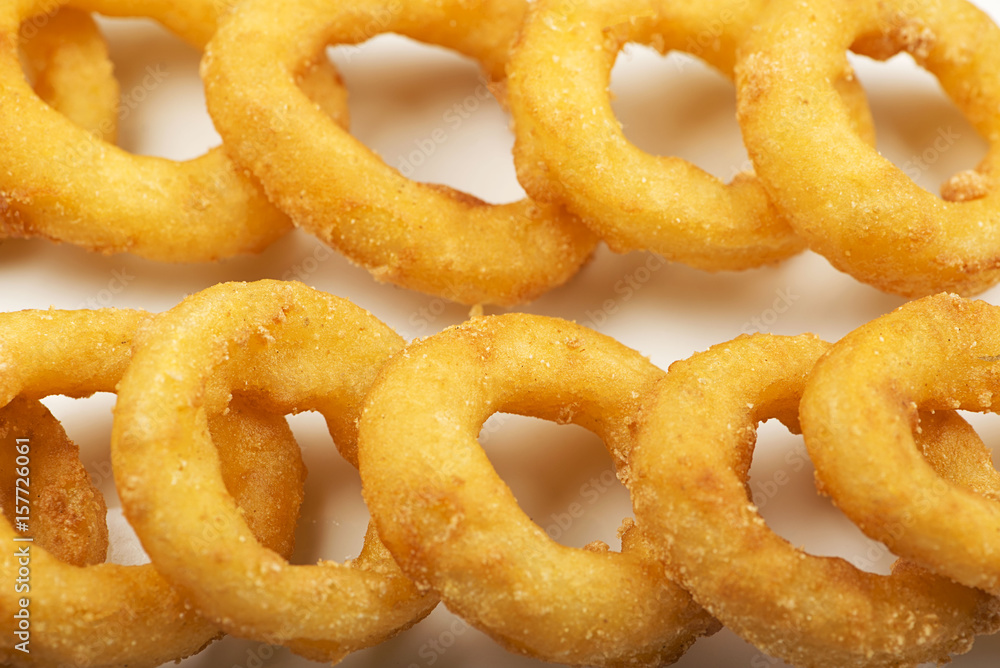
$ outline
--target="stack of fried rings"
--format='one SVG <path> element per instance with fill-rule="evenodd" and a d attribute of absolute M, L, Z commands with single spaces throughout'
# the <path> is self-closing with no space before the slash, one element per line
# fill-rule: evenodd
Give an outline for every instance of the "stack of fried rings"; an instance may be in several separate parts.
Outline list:
<path fill-rule="evenodd" d="M 965 0 L 891 0 L 874 5 L 860 0 L 812 0 L 808 12 L 795 0 L 714 0 L 683 7 L 657 0 L 580 2 L 495 0 L 469 4 L 460 0 L 367 0 L 350 4 L 248 0 L 215 31 L 225 4 L 214 0 L 138 3 L 133 0 L 34 0 L 0 7 L 0 213 L 0 236 L 43 236 L 104 252 L 129 252 L 164 261 L 205 261 L 262 249 L 295 223 L 325 240 L 380 279 L 468 304 L 525 302 L 568 280 L 589 256 L 598 235 L 618 252 L 641 247 L 707 270 L 747 268 L 781 260 L 808 245 L 839 268 L 886 291 L 917 297 L 946 289 L 972 295 L 1000 280 L 1000 239 L 996 181 L 1000 133 L 1000 28 Z M 383 32 L 394 32 L 455 49 L 478 60 L 500 95 L 509 83 L 518 175 L 532 199 L 495 207 L 443 186 L 412 183 L 330 120 L 345 118 L 345 91 L 321 51 L 326 45 L 355 43 Z M 729 187 L 680 159 L 650 156 L 628 143 L 614 117 L 605 89 L 616 52 L 631 39 L 665 50 L 682 47 L 736 78 L 739 118 L 756 173 L 739 175 Z M 64 5 L 116 15 L 152 15 L 194 45 L 207 47 L 203 70 L 210 110 L 226 145 L 185 164 L 127 154 L 114 147 L 116 85 L 100 38 L 76 16 L 45 14 Z M 864 96 L 844 55 L 848 48 L 881 59 L 905 50 L 934 74 L 991 148 L 979 167 L 957 174 L 942 190 L 944 201 L 926 193 L 872 148 L 872 127 Z M 22 76 L 17 31 L 36 33 L 50 25 L 74 46 L 48 39 L 22 49 L 31 70 L 41 64 L 34 92 Z M 72 73 L 90 82 L 91 99 L 68 85 Z"/>
<path fill-rule="evenodd" d="M 14 651 L 13 612 L 20 603 L 10 587 L 0 590 L 3 615 L 0 659 L 13 665 L 152 666 L 194 653 L 221 632 L 288 646 L 304 656 L 329 662 L 386 638 L 423 617 L 440 598 L 449 608 L 514 652 L 572 665 L 657 666 L 675 661 L 695 639 L 725 625 L 771 655 L 802 666 L 910 666 L 967 651 L 975 635 L 1000 629 L 995 538 L 1000 481 L 984 445 L 952 408 L 995 409 L 998 307 L 941 295 L 907 305 L 830 346 L 814 337 L 745 336 L 673 365 L 667 373 L 606 336 L 560 319 L 516 314 L 478 318 L 409 346 L 367 311 L 299 284 L 264 281 L 211 287 L 158 316 L 128 310 L 4 313 L 0 330 L 0 426 L 6 438 L 27 437 L 54 468 L 51 478 L 41 477 L 31 580 L 32 654 Z M 620 553 L 599 542 L 580 549 L 557 545 L 522 512 L 475 440 L 484 420 L 498 410 L 581 424 L 602 436 L 632 497 L 636 519 L 623 522 Z M 746 486 L 757 422 L 774 416 L 797 430 L 802 396 L 802 428 L 823 489 L 868 533 L 904 556 L 888 577 L 861 572 L 842 559 L 809 556 L 768 531 L 748 496 Z M 300 409 L 323 412 L 342 455 L 359 466 L 372 518 L 361 557 L 346 564 L 288 565 L 305 471 L 282 414 Z M 102 564 L 108 536 L 98 528 L 105 508 L 80 466 L 78 452 L 37 399 L 53 393 L 83 396 L 117 387 L 111 459 L 123 509 L 156 567 Z M 18 559 L 7 552 L 0 559 L 0 575 L 13 581 Z M 10 541 L 19 534 L 3 521 L 0 538 Z M 10 519 L 12 499 L 0 495 L 0 509 Z"/>

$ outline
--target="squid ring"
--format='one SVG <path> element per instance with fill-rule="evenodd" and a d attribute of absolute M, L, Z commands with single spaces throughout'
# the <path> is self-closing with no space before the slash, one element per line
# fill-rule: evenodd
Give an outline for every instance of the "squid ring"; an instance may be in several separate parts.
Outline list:
<path fill-rule="evenodd" d="M 592 330 L 554 318 L 511 314 L 476 319 L 411 345 L 386 365 L 367 399 L 359 434 L 359 459 L 365 498 L 381 536 L 401 567 L 420 584 L 439 592 L 446 606 L 513 652 L 571 665 L 616 666 L 663 666 L 676 660 L 698 636 L 714 632 L 719 626 L 665 575 L 664 569 L 649 551 L 648 538 L 627 519 L 621 530 L 622 550 L 569 548 L 556 543 L 520 509 L 477 442 L 480 427 L 493 412 L 502 411 L 579 424 L 599 434 L 619 465 L 630 441 L 640 401 L 664 374 L 640 354 Z"/>
<path fill-rule="evenodd" d="M 882 290 L 914 298 L 945 290 L 967 295 L 978 293 L 1000 280 L 1000 44 L 1000 30 L 986 14 L 964 0 L 887 0 L 874 3 L 822 0 L 811 4 L 806 12 L 796 0 L 775 0 L 742 46 L 737 67 L 738 115 L 750 157 L 771 198 L 811 248 L 827 258 L 834 267 Z M 847 50 L 884 60 L 903 50 L 937 77 L 942 87 L 980 135 L 990 143 L 987 155 L 974 170 L 960 172 L 943 186 L 941 199 L 927 192 L 852 131 L 847 110 L 829 84 L 847 69 Z"/>
<path fill-rule="evenodd" d="M 536 200 L 560 202 L 575 213 L 618 253 L 642 249 L 706 270 L 740 270 L 780 261 L 806 247 L 770 201 L 760 181 L 751 173 L 740 173 L 729 186 L 683 159 L 650 155 L 627 140 L 612 109 L 607 89 L 613 64 L 620 49 L 629 41 L 650 45 L 664 53 L 674 49 L 692 52 L 731 78 L 738 40 L 747 32 L 766 3 L 762 0 L 715 0 L 693 3 L 647 0 L 619 1 L 539 0 L 530 11 L 508 68 L 508 96 L 516 134 L 514 153 L 520 182 Z M 863 91 L 852 78 L 842 77 L 837 83 L 862 133 L 873 138 L 872 122 Z M 698 37 L 713 34 L 712 48 L 701 47 Z"/>
<path fill-rule="evenodd" d="M 120 386 L 112 437 L 112 460 L 124 512 L 159 571 L 193 600 L 198 610 L 234 635 L 283 645 L 311 659 L 334 662 L 349 652 L 380 642 L 425 616 L 438 600 L 420 593 L 398 568 L 370 528 L 360 557 L 346 564 L 327 561 L 308 566 L 292 565 L 256 540 L 249 528 L 239 520 L 221 525 L 218 540 L 208 544 L 191 539 L 193 533 L 217 516 L 232 516 L 237 509 L 213 462 L 215 448 L 205 421 L 226 411 L 235 393 L 275 414 L 316 409 L 324 415 L 335 442 L 349 460 L 354 460 L 356 424 L 364 394 L 382 363 L 403 344 L 401 338 L 372 315 L 345 300 L 320 293 L 301 284 L 263 281 L 250 284 L 221 284 L 191 296 L 147 326 Z"/>
<path fill-rule="evenodd" d="M 883 542 L 896 553 L 962 583 L 1000 595 L 1000 495 L 944 481 L 923 459 L 912 435 L 915 411 L 949 408 L 997 412 L 1000 386 L 999 308 L 990 304 L 942 294 L 912 302 L 848 334 L 818 365 L 802 399 L 802 429 L 820 481 L 839 507 L 868 535 Z"/>
<path fill-rule="evenodd" d="M 748 497 L 746 486 L 758 421 L 775 417 L 795 429 L 800 396 L 812 367 L 829 345 L 810 335 L 781 337 L 763 335 L 739 338 L 671 366 L 666 378 L 643 410 L 646 416 L 630 456 L 631 488 L 639 527 L 646 530 L 678 581 L 723 624 L 770 655 L 803 667 L 900 666 L 930 661 L 947 662 L 949 654 L 968 651 L 975 634 L 993 632 L 1000 624 L 1000 601 L 987 593 L 960 585 L 900 560 L 889 577 L 868 573 L 839 558 L 810 556 L 770 531 Z M 940 432 L 964 431 L 958 435 L 976 444 L 975 432 L 955 414 L 927 417 L 924 438 L 932 444 Z"/>
<path fill-rule="evenodd" d="M 527 301 L 570 278 L 591 253 L 596 241 L 587 229 L 560 208 L 527 200 L 493 206 L 449 187 L 412 182 L 314 108 L 290 75 L 315 59 L 329 43 L 350 44 L 389 31 L 453 49 L 477 59 L 492 78 L 501 78 L 508 50 L 528 4 L 498 0 L 469 3 L 462 0 L 415 0 L 402 5 L 396 0 L 360 0 L 349 3 L 253 0 L 243 3 L 210 42 L 203 70 L 210 113 L 234 158 L 258 177 L 271 198 L 300 226 L 366 268 L 378 279 L 466 304 L 514 304 Z"/>

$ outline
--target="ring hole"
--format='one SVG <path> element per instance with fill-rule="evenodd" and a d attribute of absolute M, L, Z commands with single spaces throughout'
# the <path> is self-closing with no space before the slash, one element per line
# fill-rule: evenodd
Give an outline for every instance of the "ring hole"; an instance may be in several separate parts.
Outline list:
<path fill-rule="evenodd" d="M 736 174 L 752 169 L 736 119 L 735 87 L 724 76 L 701 60 L 682 52 L 672 52 L 665 58 L 649 46 L 629 42 L 619 54 L 611 73 L 612 108 L 623 129 L 626 138 L 641 150 L 656 156 L 673 156 L 689 161 L 728 184 Z"/>
<path fill-rule="evenodd" d="M 297 565 L 314 565 L 321 559 L 341 562 L 357 556 L 361 551 L 370 516 L 361 494 L 361 481 L 357 470 L 340 455 L 331 439 L 325 420 L 321 414 L 313 411 L 288 416 L 289 424 L 302 452 L 303 460 L 307 469 L 304 498 L 296 531 L 295 549 L 289 563 Z"/>
<path fill-rule="evenodd" d="M 107 563 L 123 565 L 141 565 L 150 561 L 134 531 L 125 518 L 115 485 L 111 466 L 110 447 L 112 423 L 112 413 L 117 397 L 111 393 L 100 392 L 86 398 L 75 399 L 60 395 L 45 397 L 42 401 L 60 422 L 67 435 L 80 448 L 80 458 L 93 484 L 103 496 L 108 509 L 107 520 L 109 532 L 109 545 Z"/>
<path fill-rule="evenodd" d="M 749 490 L 759 512 L 771 530 L 808 554 L 818 556 L 837 556 L 845 559 L 861 570 L 887 575 L 896 557 L 884 545 L 865 536 L 831 501 L 816 490 L 813 467 L 801 436 L 792 435 L 775 419 L 760 425 L 749 478 Z"/>
<path fill-rule="evenodd" d="M 508 485 L 523 511 L 552 539 L 562 545 L 579 548 L 598 540 L 602 541 L 615 551 L 620 551 L 621 542 L 616 533 L 623 519 L 633 515 L 628 492 L 615 476 L 613 463 L 601 440 L 591 432 L 576 425 L 559 425 L 545 420 L 504 413 L 494 414 L 483 426 L 479 440 L 498 474 Z"/>
<path fill-rule="evenodd" d="M 203 85 L 199 75 L 200 51 L 190 46 L 150 19 L 123 19 L 98 17 L 98 23 L 107 40 L 109 51 L 121 89 L 121 97 L 118 108 L 119 130 L 119 146 L 130 153 L 179 160 L 193 159 L 222 143 L 207 112 Z"/>
<path fill-rule="evenodd" d="M 866 92 L 875 123 L 878 151 L 900 169 L 920 187 L 939 197 L 944 184 L 959 172 L 972 169 L 986 156 L 988 146 L 956 106 L 945 94 L 934 76 L 916 64 L 908 53 L 900 53 L 883 62 L 849 53 L 849 58 Z"/>
<path fill-rule="evenodd" d="M 342 74 L 348 87 L 352 134 L 404 176 L 415 181 L 447 185 L 494 204 L 511 202 L 524 198 L 524 192 L 517 181 L 512 158 L 513 137 L 507 116 L 493 96 L 477 64 L 472 60 L 447 50 L 422 44 L 400 36 L 385 34 L 354 46 L 340 46 L 330 49 L 331 59 Z"/>

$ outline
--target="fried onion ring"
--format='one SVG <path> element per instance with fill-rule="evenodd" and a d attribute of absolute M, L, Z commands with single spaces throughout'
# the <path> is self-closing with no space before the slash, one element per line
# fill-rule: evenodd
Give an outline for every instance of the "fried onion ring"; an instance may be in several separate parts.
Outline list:
<path fill-rule="evenodd" d="M 618 465 L 629 446 L 640 400 L 662 377 L 664 373 L 636 352 L 594 331 L 556 318 L 511 314 L 476 319 L 411 345 L 384 366 L 367 400 L 359 431 L 359 457 L 364 494 L 380 534 L 401 567 L 420 584 L 438 591 L 448 607 L 511 651 L 565 664 L 603 666 L 660 666 L 675 661 L 698 636 L 714 632 L 719 626 L 673 583 L 650 552 L 647 537 L 628 520 L 622 526 L 622 552 L 569 548 L 555 542 L 519 508 L 510 490 L 499 477 L 476 440 L 482 424 L 493 412 L 504 411 L 581 425 L 601 436 Z"/>
<path fill-rule="evenodd" d="M 976 487 L 948 484 L 923 458 L 913 439 L 915 411 L 948 408 L 998 412 L 1000 383 L 1000 309 L 993 305 L 942 294 L 908 304 L 848 334 L 818 365 L 802 400 L 802 428 L 821 483 L 837 504 L 867 535 L 884 542 L 895 552 L 962 583 L 1000 595 L 1000 499 L 986 487 L 986 497 L 976 492 Z"/>
<path fill-rule="evenodd" d="M 630 484 L 638 522 L 667 561 L 670 572 L 721 622 L 768 654 L 805 667 L 900 666 L 929 661 L 947 661 L 949 654 L 968 651 L 975 634 L 994 632 L 1000 625 L 1000 599 L 932 574 L 910 563 L 898 561 L 889 577 L 861 571 L 841 558 L 810 556 L 771 532 L 748 497 L 747 482 L 758 421 L 775 416 L 795 429 L 799 399 L 810 370 L 829 345 L 812 336 L 784 337 L 762 335 L 739 338 L 671 366 L 665 379 L 644 409 L 646 416 L 630 456 Z M 927 420 L 927 440 L 934 439 L 934 428 L 963 429 L 964 420 L 939 418 Z M 847 433 L 866 453 L 878 450 L 874 445 Z M 975 434 L 966 425 L 963 437 L 975 441 Z M 889 473 L 878 463 L 878 473 Z"/>
<path fill-rule="evenodd" d="M 63 3 L 47 0 L 0 5 L 0 129 L 0 199 L 8 208 L 7 232 L 13 236 L 40 236 L 107 253 L 128 252 L 155 260 L 178 262 L 208 261 L 232 255 L 259 251 L 290 229 L 292 223 L 269 202 L 257 185 L 232 163 L 220 146 L 193 160 L 180 163 L 155 157 L 132 155 L 77 126 L 45 104 L 24 81 L 15 47 L 18 27 L 25 19 L 42 23 L 48 20 L 44 13 Z M 169 26 L 192 30 L 181 37 L 200 47 L 215 28 L 215 3 L 210 0 L 182 0 L 179 9 L 156 3 L 149 12 L 162 12 Z M 313 98 L 341 113 L 346 97 L 329 63 L 302 71 L 311 91 L 319 89 Z M 146 16 L 143 4 L 107 0 L 109 13 Z M 96 10 L 104 9 L 102 0 L 87 0 L 70 4 Z"/>
<path fill-rule="evenodd" d="M 200 611 L 234 635 L 287 645 L 291 650 L 315 660 L 336 661 L 346 653 L 379 642 L 422 618 L 438 600 L 420 593 L 400 571 L 370 528 L 360 557 L 346 564 L 324 561 L 312 566 L 293 566 L 260 543 L 240 520 L 219 527 L 219 539 L 208 544 L 191 539 L 193 533 L 217 516 L 232 516 L 237 508 L 212 462 L 215 446 L 205 427 L 207 418 L 224 412 L 236 391 L 273 413 L 318 409 L 325 416 L 334 441 L 349 460 L 355 460 L 356 423 L 364 394 L 382 363 L 403 344 L 399 336 L 368 313 L 345 300 L 314 291 L 301 284 L 265 281 L 249 284 L 221 284 L 193 295 L 146 327 L 120 387 L 112 440 L 113 465 L 125 513 L 159 571 L 187 594 Z"/>
<path fill-rule="evenodd" d="M 76 566 L 83 566 L 105 562 L 108 547 L 107 508 L 103 497 L 93 484 L 79 457 L 79 447 L 68 439 L 58 420 L 38 401 L 19 397 L 0 409 L 0 436 L 3 440 L 3 464 L 0 468 L 0 507 L 9 523 L 17 516 L 28 516 L 30 532 L 34 544 L 44 549 L 60 561 Z M 20 461 L 30 463 L 28 503 L 21 504 L 15 491 L 18 448 L 23 445 L 27 455 Z"/>
<path fill-rule="evenodd" d="M 219 634 L 218 628 L 192 611 L 189 604 L 172 589 L 151 564 L 139 566 L 100 564 L 80 568 L 63 563 L 38 544 L 30 548 L 30 592 L 17 594 L 11 586 L 0 589 L 0 609 L 17 610 L 19 596 L 29 598 L 32 634 L 29 654 L 14 649 L 13 617 L 1 622 L 0 662 L 15 666 L 50 666 L 71 664 L 78 667 L 154 666 L 195 653 Z M 30 311 L 4 314 L 0 320 L 0 405 L 8 405 L 18 397 L 33 399 L 57 393 L 77 397 L 113 390 L 129 361 L 134 331 L 149 315 L 134 311 Z M 210 425 L 222 449 L 232 449 L 232 455 L 214 461 L 244 508 L 229 515 L 213 515 L 213 523 L 202 524 L 189 539 L 212 545 L 227 522 L 244 522 L 243 515 L 261 530 L 262 538 L 275 549 L 290 552 L 302 489 L 302 463 L 286 422 L 280 417 L 236 407 L 231 415 L 221 416 Z M 19 568 L 14 552 L 5 550 L 0 560 L 0 576 L 12 583 Z M 0 539 L 9 544 L 16 535 L 8 522 L 0 522 Z"/>
<path fill-rule="evenodd" d="M 209 110 L 232 156 L 260 179 L 271 198 L 301 226 L 370 271 L 378 279 L 467 304 L 487 303 L 509 305 L 528 301 L 571 278 L 596 244 L 592 233 L 560 208 L 527 200 L 495 206 L 444 186 L 410 181 L 357 140 L 315 110 L 290 76 L 315 59 L 328 44 L 351 44 L 389 31 L 456 50 L 478 60 L 490 77 L 501 78 L 509 47 L 528 5 L 520 0 L 489 0 L 471 3 L 460 0 L 414 0 L 402 5 L 396 0 L 360 0 L 352 3 L 244 1 L 209 44 L 203 69 Z"/>
<path fill-rule="evenodd" d="M 775 0 L 742 48 L 737 71 L 738 115 L 754 168 L 776 204 L 799 234 L 835 267 L 882 290 L 915 298 L 948 289 L 965 295 L 978 293 L 1000 280 L 1000 123 L 1000 30 L 987 15 L 964 0 L 882 0 L 878 2 L 817 0 L 805 12 L 798 0 Z M 847 110 L 829 84 L 847 68 L 847 49 L 882 60 L 904 50 L 937 78 L 944 90 L 990 147 L 977 169 L 960 173 L 942 187 L 943 200 L 925 191 L 851 130 Z"/>
<path fill-rule="evenodd" d="M 730 78 L 737 40 L 748 29 L 764 4 L 764 0 L 683 3 L 654 0 L 583 2 L 576 0 L 539 0 L 530 11 L 508 66 L 508 91 L 516 138 L 514 153 L 520 183 L 537 200 L 560 202 L 575 213 L 617 252 L 645 249 L 705 270 L 744 269 L 781 260 L 802 250 L 805 245 L 771 204 L 758 180 L 750 173 L 741 173 L 729 186 L 683 159 L 649 155 L 627 140 L 611 106 L 607 85 L 617 54 L 628 41 L 654 46 L 663 53 L 675 49 L 693 51 Z M 872 126 L 863 95 L 856 86 L 851 89 L 865 128 Z M 695 37 L 708 33 L 714 35 L 713 48 L 701 48 Z"/>

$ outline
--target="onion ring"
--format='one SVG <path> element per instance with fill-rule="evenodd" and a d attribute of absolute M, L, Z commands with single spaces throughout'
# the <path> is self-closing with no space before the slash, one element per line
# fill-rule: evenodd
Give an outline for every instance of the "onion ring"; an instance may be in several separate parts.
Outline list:
<path fill-rule="evenodd" d="M 100 564 L 80 568 L 62 563 L 39 545 L 30 548 L 30 592 L 24 594 L 5 587 L 0 592 L 0 608 L 16 611 L 19 597 L 29 596 L 32 634 L 29 654 L 14 649 L 13 617 L 1 621 L 0 660 L 4 665 L 153 666 L 195 653 L 219 634 L 216 626 L 195 614 L 150 564 L 135 566 Z M 30 311 L 3 314 L 0 320 L 0 405 L 7 405 L 18 396 L 33 399 L 57 393 L 80 398 L 98 391 L 113 391 L 129 361 L 133 332 L 149 315 L 134 311 Z M 232 456 L 217 463 L 245 509 L 247 519 L 262 529 L 270 546 L 289 551 L 301 494 L 302 463 L 285 420 L 265 413 L 237 410 L 213 424 L 219 443 L 235 451 Z M 0 556 L 0 576 L 13 583 L 19 563 L 11 550 Z M 220 526 L 201 525 L 191 539 L 207 543 L 216 542 Z M 7 521 L 0 522 L 0 539 L 9 544 L 16 534 Z M 224 523 L 244 520 L 239 509 L 230 516 L 217 516 L 212 519 Z M 243 492 L 256 484 L 262 484 L 268 493 Z M 233 420 L 245 421 L 244 426 L 226 424 Z"/>
<path fill-rule="evenodd" d="M 715 0 L 711 2 L 683 3 L 649 0 L 586 2 L 575 0 L 540 0 L 531 9 L 508 67 L 508 97 L 516 134 L 514 153 L 520 182 L 535 199 L 559 202 L 581 217 L 617 253 L 646 248 L 671 260 L 710 270 L 739 270 L 779 261 L 801 251 L 805 245 L 771 203 L 758 179 L 751 173 L 740 173 L 729 186 L 682 158 L 650 156 L 627 140 L 611 107 L 608 85 L 616 55 L 628 41 L 651 45 L 663 53 L 676 49 L 693 52 L 731 79 L 736 46 L 766 4 L 765 0 Z M 848 71 L 837 82 L 859 131 L 874 141 L 874 130 L 864 93 Z M 698 37 L 712 34 L 711 49 L 700 45 Z"/>
<path fill-rule="evenodd" d="M 673 365 L 644 412 L 646 417 L 630 457 L 630 484 L 639 526 L 644 528 L 683 587 L 725 625 L 768 654 L 802 666 L 903 666 L 928 661 L 947 661 L 949 653 L 969 650 L 974 634 L 991 632 L 1000 627 L 1000 600 L 925 571 L 910 563 L 898 561 L 889 577 L 861 571 L 843 559 L 807 555 L 770 531 L 749 499 L 746 485 L 758 421 L 775 416 L 795 429 L 799 398 L 811 368 L 829 345 L 810 335 L 795 337 L 754 336 L 740 338 Z M 928 439 L 934 425 L 964 424 L 955 416 L 954 422 L 928 420 Z"/>
<path fill-rule="evenodd" d="M 355 460 L 356 423 L 364 394 L 381 363 L 403 345 L 400 337 L 368 313 L 348 302 L 313 290 L 301 284 L 263 281 L 250 284 L 221 284 L 198 293 L 159 317 L 146 329 L 120 386 L 112 442 L 114 470 L 125 513 L 159 571 L 189 596 L 200 611 L 234 635 L 287 645 L 291 650 L 315 660 L 336 661 L 346 653 L 381 641 L 425 616 L 438 600 L 420 593 L 400 571 L 370 528 L 360 557 L 346 564 L 324 561 L 314 566 L 294 566 L 264 547 L 240 521 L 224 524 L 215 543 L 192 541 L 191 534 L 216 515 L 233 515 L 236 506 L 210 462 L 215 447 L 205 428 L 206 417 L 222 413 L 236 391 L 273 413 L 314 409 L 323 413 L 337 445 L 349 460 Z"/>
<path fill-rule="evenodd" d="M 289 75 L 313 60 L 330 43 L 351 44 L 388 31 L 453 49 L 478 60 L 491 78 L 502 77 L 508 49 L 528 4 L 518 1 L 414 0 L 403 4 L 395 0 L 360 0 L 349 4 L 252 0 L 243 3 L 209 43 L 203 69 L 209 110 L 234 159 L 257 175 L 271 198 L 301 226 L 370 271 L 377 279 L 468 304 L 514 304 L 530 300 L 571 278 L 595 246 L 594 235 L 558 207 L 525 200 L 505 205 L 491 205 L 445 186 L 412 182 L 313 108 Z"/>
<path fill-rule="evenodd" d="M 369 395 L 359 430 L 359 459 L 365 497 L 381 536 L 403 570 L 421 585 L 437 590 L 448 607 L 511 651 L 565 664 L 604 666 L 660 666 L 675 661 L 698 636 L 714 632 L 719 626 L 673 583 L 650 552 L 646 536 L 627 521 L 622 525 L 622 553 L 570 548 L 557 544 L 519 508 L 512 494 L 495 471 L 476 440 L 482 424 L 492 412 L 503 411 L 580 424 L 600 435 L 618 464 L 630 443 L 640 400 L 664 374 L 636 352 L 592 330 L 554 318 L 511 314 L 477 319 L 410 345 L 384 367 Z"/>
<path fill-rule="evenodd" d="M 108 546 L 107 507 L 100 493 L 93 485 L 79 458 L 79 449 L 67 436 L 59 423 L 43 404 L 35 400 L 18 398 L 0 409 L 0 435 L 3 439 L 3 464 L 0 468 L 0 505 L 8 522 L 17 516 L 30 516 L 30 533 L 34 543 L 60 561 L 76 566 L 83 566 L 105 562 Z M 30 465 L 28 504 L 20 504 L 16 491 L 16 465 L 19 444 L 30 450 Z"/>
<path fill-rule="evenodd" d="M 967 487 L 947 483 L 921 458 L 912 433 L 914 411 L 953 408 L 996 412 L 1000 376 L 996 363 L 1000 349 L 1000 338 L 997 334 L 1000 309 L 984 302 L 963 300 L 955 296 L 937 295 L 908 304 L 848 334 L 818 365 L 804 395 L 802 407 L 803 432 L 820 481 L 839 507 L 868 535 L 884 542 L 895 552 L 961 583 L 1000 595 L 1000 501 L 994 493 L 984 497 Z"/>
<path fill-rule="evenodd" d="M 24 80 L 15 50 L 7 47 L 0 56 L 0 126 L 7 130 L 0 135 L 0 199 L 9 209 L 8 233 L 17 236 L 40 236 L 107 253 L 128 252 L 151 259 L 175 262 L 208 261 L 241 253 L 258 252 L 291 228 L 290 220 L 271 205 L 258 186 L 233 165 L 220 146 L 191 161 L 179 163 L 155 157 L 131 155 L 76 126 L 42 102 Z M 169 26 L 190 28 L 198 16 L 203 22 L 182 37 L 198 46 L 215 28 L 215 3 L 210 0 L 185 0 L 171 12 L 158 2 L 151 10 L 164 12 Z M 46 21 L 44 13 L 65 3 L 61 1 L 37 0 L 33 2 L 7 3 L 0 7 L 0 41 L 15 45 L 18 26 L 25 20 Z M 345 97 L 329 63 L 303 72 L 315 99 L 342 110 Z M 146 16 L 143 3 L 125 3 L 109 0 L 107 10 Z M 89 0 L 71 5 L 102 10 L 101 0 Z"/>
<path fill-rule="evenodd" d="M 811 249 L 825 256 L 835 267 L 882 290 L 912 297 L 948 290 L 968 295 L 980 292 L 1000 280 L 1000 192 L 996 181 L 1000 163 L 1000 29 L 981 11 L 963 0 L 887 0 L 876 3 L 816 1 L 805 12 L 796 0 L 774 0 L 758 29 L 749 34 L 737 66 L 738 114 L 750 157 L 770 196 Z M 856 136 L 847 120 L 847 111 L 828 85 L 847 68 L 847 49 L 882 60 L 904 50 L 939 79 L 941 86 L 990 146 L 986 157 L 975 170 L 959 173 L 942 188 L 943 200 L 923 190 L 901 170 Z"/>

